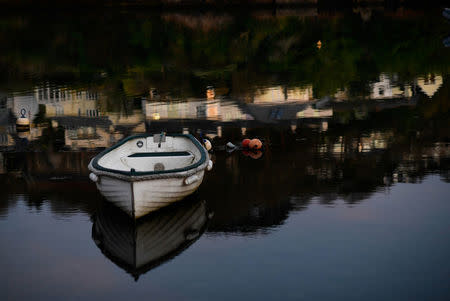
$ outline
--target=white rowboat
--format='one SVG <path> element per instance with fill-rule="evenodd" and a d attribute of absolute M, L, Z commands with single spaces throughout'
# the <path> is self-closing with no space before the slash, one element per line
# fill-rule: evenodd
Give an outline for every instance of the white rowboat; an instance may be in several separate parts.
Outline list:
<path fill-rule="evenodd" d="M 102 152 L 92 159 L 88 167 L 91 172 L 90 176 L 103 196 L 112 203 L 136 219 L 160 208 L 182 199 L 195 191 L 202 182 L 205 169 L 212 169 L 212 163 L 206 150 L 192 135 L 186 134 L 157 135 L 143 134 L 126 138 L 114 146 Z"/>

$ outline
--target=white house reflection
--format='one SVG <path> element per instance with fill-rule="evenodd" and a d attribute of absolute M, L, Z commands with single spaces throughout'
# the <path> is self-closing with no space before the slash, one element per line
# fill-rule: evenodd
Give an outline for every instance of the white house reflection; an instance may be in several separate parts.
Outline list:
<path fill-rule="evenodd" d="M 443 79 L 441 75 L 429 74 L 427 74 L 427 75 L 423 77 L 419 77 L 417 80 L 417 84 L 426 95 L 431 98 L 439 89 L 443 83 Z"/>
<path fill-rule="evenodd" d="M 60 128 L 64 130 L 64 146 L 68 149 L 92 149 L 109 147 L 127 135 L 154 130 L 189 131 L 203 128 L 206 135 L 210 137 L 221 137 L 223 132 L 229 125 L 241 127 L 242 136 L 253 126 L 277 124 L 288 126 L 294 133 L 300 125 L 327 131 L 333 123 L 347 123 L 350 117 L 361 121 L 367 118 L 370 112 L 393 108 L 400 106 L 416 106 L 419 94 L 433 97 L 443 83 L 443 77 L 438 74 L 429 74 L 410 81 L 402 81 L 397 74 L 381 73 L 376 81 L 367 83 L 369 88 L 368 95 L 357 95 L 348 87 L 339 88 L 333 95 L 319 98 L 314 96 L 314 87 L 310 84 L 291 86 L 276 85 L 251 89 L 239 94 L 232 94 L 232 87 L 215 89 L 209 85 L 203 98 L 159 96 L 156 88 L 149 88 L 149 94 L 136 100 L 133 108 L 125 110 L 108 111 L 106 104 L 110 101 L 108 94 L 98 87 L 90 89 L 78 89 L 46 83 L 36 86 L 28 93 L 0 93 L 0 145 L 3 149 L 16 147 L 16 137 L 32 141 L 40 137 L 48 121 L 53 129 Z M 15 119 L 19 117 L 23 108 L 32 122 L 38 117 L 44 118 L 33 123 L 29 132 L 15 133 Z M 220 89 L 228 91 L 225 96 Z"/>

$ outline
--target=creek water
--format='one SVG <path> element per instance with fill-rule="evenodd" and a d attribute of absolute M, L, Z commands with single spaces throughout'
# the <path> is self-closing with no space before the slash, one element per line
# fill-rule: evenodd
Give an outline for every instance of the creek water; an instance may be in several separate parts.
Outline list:
<path fill-rule="evenodd" d="M 297 7 L 265 11 L 178 11 L 114 10 L 72 11 L 2 12 L 0 31 L 0 248 L 0 295 L 3 300 L 30 299 L 62 300 L 151 298 L 162 300 L 332 300 L 448 300 L 450 267 L 450 49 L 445 47 L 450 25 L 439 9 L 365 7 L 339 11 Z M 106 202 L 89 179 L 88 162 L 99 152 L 131 134 L 161 131 L 190 134 L 212 140 L 214 165 L 195 194 L 182 201 L 135 222 Z M 260 138 L 265 146 L 263 152 L 226 151 L 227 141 L 238 145 L 243 138 Z M 22 116 L 31 119 L 31 129 L 19 130 L 15 121 Z"/>

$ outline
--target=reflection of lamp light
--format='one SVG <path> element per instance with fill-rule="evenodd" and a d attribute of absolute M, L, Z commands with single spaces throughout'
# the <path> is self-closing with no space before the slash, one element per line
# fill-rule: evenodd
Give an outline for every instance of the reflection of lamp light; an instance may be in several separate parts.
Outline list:
<path fill-rule="evenodd" d="M 158 95 L 158 91 L 156 89 L 152 88 L 151 88 L 149 92 L 150 96 L 150 99 L 156 99 Z"/>
<path fill-rule="evenodd" d="M 321 49 L 322 45 L 322 42 L 319 40 L 317 43 L 317 48 L 320 49 Z"/>
<path fill-rule="evenodd" d="M 207 86 L 207 90 L 206 93 L 207 99 L 213 99 L 215 96 L 215 92 L 214 87 L 210 86 Z"/>
<path fill-rule="evenodd" d="M 153 120 L 159 120 L 160 118 L 160 114 L 158 113 L 153 113 L 152 116 Z"/>
<path fill-rule="evenodd" d="M 30 132 L 28 131 L 17 131 L 17 136 L 22 139 L 28 139 L 30 136 Z"/>
<path fill-rule="evenodd" d="M 295 124 L 291 124 L 290 128 L 291 128 L 292 133 L 296 134 L 295 133 L 297 128 L 297 125 Z"/>

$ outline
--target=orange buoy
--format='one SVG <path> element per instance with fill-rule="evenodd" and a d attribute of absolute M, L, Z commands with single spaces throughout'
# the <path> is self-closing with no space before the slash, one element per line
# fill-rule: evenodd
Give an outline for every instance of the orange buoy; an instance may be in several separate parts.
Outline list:
<path fill-rule="evenodd" d="M 247 138 L 245 139 L 243 139 L 242 143 L 242 147 L 244 148 L 248 148 L 251 140 Z"/>
<path fill-rule="evenodd" d="M 255 138 L 251 140 L 249 144 L 249 148 L 251 149 L 258 150 L 262 148 L 262 143 L 259 139 Z"/>
<path fill-rule="evenodd" d="M 258 159 L 262 157 L 263 153 L 261 150 L 256 150 L 258 151 L 253 151 L 249 152 L 249 156 L 253 159 Z"/>

